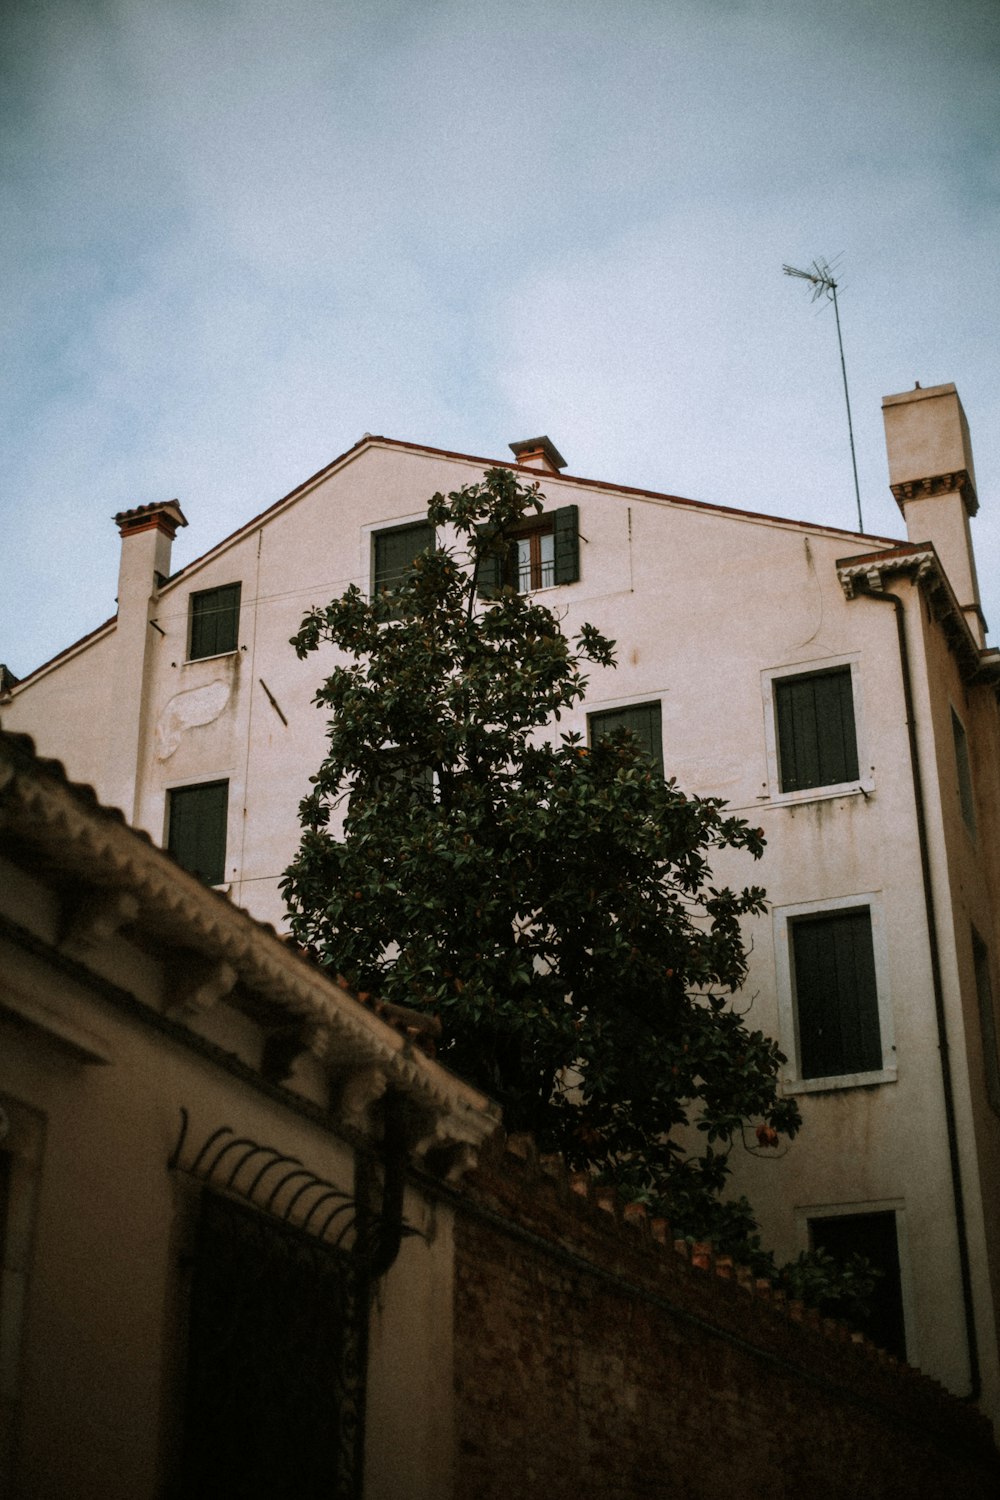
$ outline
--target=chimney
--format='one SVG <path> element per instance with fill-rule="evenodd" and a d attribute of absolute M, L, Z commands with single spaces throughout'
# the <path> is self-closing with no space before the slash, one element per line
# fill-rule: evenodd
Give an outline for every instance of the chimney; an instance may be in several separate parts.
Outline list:
<path fill-rule="evenodd" d="M 985 645 L 985 631 L 969 523 L 978 510 L 969 428 L 955 385 L 950 383 L 923 389 L 918 383 L 912 391 L 882 398 L 891 490 L 905 518 L 908 538 L 913 543 L 932 541 L 980 649 Z"/>
<path fill-rule="evenodd" d="M 172 500 L 124 510 L 114 517 L 122 539 L 118 586 L 118 603 L 112 688 L 115 717 L 114 733 L 109 737 L 107 748 L 107 800 L 121 809 L 130 823 L 137 823 L 139 815 L 139 767 L 148 688 L 148 670 L 156 640 L 160 638 L 149 622 L 161 583 L 169 576 L 172 541 L 179 527 L 188 525 L 178 501 Z M 147 830 L 158 840 L 161 831 Z"/>
<path fill-rule="evenodd" d="M 136 507 L 119 513 L 113 518 L 122 538 L 118 596 L 120 609 L 123 596 L 144 591 L 146 599 L 169 574 L 172 543 L 178 528 L 188 524 L 177 499 Z"/>
<path fill-rule="evenodd" d="M 567 466 L 566 462 L 547 436 L 542 436 L 508 444 L 519 464 L 552 473 L 556 473 Z"/>

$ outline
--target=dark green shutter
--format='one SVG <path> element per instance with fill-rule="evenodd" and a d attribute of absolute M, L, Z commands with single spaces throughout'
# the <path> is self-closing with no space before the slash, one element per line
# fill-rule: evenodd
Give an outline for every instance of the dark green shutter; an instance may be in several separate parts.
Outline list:
<path fill-rule="evenodd" d="M 556 585 L 572 583 L 578 580 L 580 575 L 579 554 L 578 506 L 569 505 L 556 510 L 553 515 L 554 543 L 554 581 Z"/>
<path fill-rule="evenodd" d="M 192 594 L 190 602 L 190 636 L 189 659 L 193 660 L 231 652 L 237 648 L 241 594 L 241 584 L 238 582 Z"/>
<path fill-rule="evenodd" d="M 778 731 L 780 790 L 785 792 L 857 781 L 859 773 L 850 666 L 831 671 L 779 679 L 775 683 L 775 700 Z"/>
<path fill-rule="evenodd" d="M 799 1037 L 800 1070 L 802 1078 L 820 1078 L 881 1070 L 883 1065 L 870 911 L 865 906 L 796 920 L 792 922 L 795 998 Z"/>
<path fill-rule="evenodd" d="M 221 884 L 225 877 L 226 838 L 228 811 L 228 780 L 173 789 L 169 792 L 169 819 L 167 847 L 181 865 L 210 885 Z"/>
<path fill-rule="evenodd" d="M 994 1004 L 989 951 L 974 927 L 971 933 L 974 970 L 980 1022 L 983 1057 L 988 1099 L 994 1111 L 1000 1114 L 1000 1048 Z"/>
<path fill-rule="evenodd" d="M 975 836 L 976 829 L 975 808 L 970 760 L 966 731 L 953 709 L 951 714 L 960 804 L 964 821 L 971 834 Z"/>
<path fill-rule="evenodd" d="M 592 743 L 596 744 L 618 731 L 628 730 L 662 775 L 664 769 L 661 706 L 658 701 L 615 710 L 611 710 L 590 715 L 588 721 Z"/>
<path fill-rule="evenodd" d="M 374 552 L 373 585 L 375 592 L 390 591 L 398 585 L 415 558 L 434 544 L 434 528 L 428 523 L 422 522 L 400 527 L 388 528 L 374 533 Z"/>
<path fill-rule="evenodd" d="M 482 552 L 479 557 L 476 587 L 479 595 L 484 598 L 495 597 L 501 587 L 502 579 L 502 559 L 498 548 L 496 551 Z M 485 524 L 479 524 L 476 528 L 477 535 L 480 540 L 486 540 L 494 534 L 494 528 Z"/>

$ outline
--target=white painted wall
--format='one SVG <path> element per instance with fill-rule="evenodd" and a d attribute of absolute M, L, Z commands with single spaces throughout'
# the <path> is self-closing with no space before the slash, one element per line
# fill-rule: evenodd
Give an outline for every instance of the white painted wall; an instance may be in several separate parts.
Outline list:
<path fill-rule="evenodd" d="M 868 896 L 884 937 L 884 1006 L 894 1045 L 882 1084 L 802 1093 L 805 1130 L 777 1162 L 737 1152 L 737 1182 L 761 1213 L 765 1240 L 786 1257 L 805 1247 L 805 1219 L 813 1212 L 900 1206 L 904 1226 L 903 1273 L 913 1359 L 957 1392 L 968 1388 L 955 1227 L 905 714 L 893 611 L 862 597 L 846 601 L 836 575 L 836 560 L 886 545 L 853 535 L 541 475 L 548 508 L 577 503 L 582 537 L 580 582 L 538 595 L 558 612 L 568 635 L 588 620 L 618 641 L 619 670 L 592 669 L 587 709 L 660 700 L 666 765 L 687 792 L 718 796 L 765 831 L 768 849 L 759 867 L 731 857 L 718 861 L 720 879 L 765 885 L 773 911 L 747 928 L 753 947 L 745 995 L 752 1024 L 780 1038 L 787 987 L 782 913 L 812 904 Z M 262 920 L 284 925 L 277 880 L 296 850 L 298 803 L 324 753 L 324 724 L 310 698 L 334 660 L 331 652 L 299 662 L 288 642 L 306 610 L 356 584 L 368 587 L 371 529 L 420 517 L 430 494 L 479 479 L 481 464 L 375 440 L 354 451 L 290 501 L 217 548 L 160 591 L 148 670 L 148 710 L 137 774 L 137 821 L 158 841 L 164 836 L 167 791 L 174 786 L 226 777 L 231 781 L 226 877 L 234 899 Z M 982 1084 L 966 1059 L 975 1051 L 968 965 L 958 957 L 956 905 L 975 889 L 976 924 L 1000 957 L 996 910 L 998 874 L 989 844 L 1000 845 L 996 761 L 977 752 L 984 801 L 979 845 L 956 856 L 966 837 L 948 780 L 946 704 L 966 691 L 916 588 L 900 578 L 893 585 L 905 602 L 927 804 L 938 810 L 928 826 L 943 959 L 987 1403 L 1000 1412 L 994 1309 L 1000 1287 L 996 1216 L 1000 1121 L 982 1104 Z M 776 785 L 772 717 L 772 674 L 846 662 L 856 671 L 861 791 L 786 795 Z M 42 752 L 64 757 L 71 774 L 98 786 L 114 746 L 114 719 L 107 706 L 74 735 L 65 718 L 105 692 L 106 638 L 15 692 L 4 727 L 31 729 Z M 243 583 L 239 649 L 227 657 L 186 662 L 189 593 L 236 581 Z M 968 718 L 970 738 L 995 733 L 996 703 L 981 688 Z M 563 721 L 561 730 L 586 729 L 583 710 Z"/>

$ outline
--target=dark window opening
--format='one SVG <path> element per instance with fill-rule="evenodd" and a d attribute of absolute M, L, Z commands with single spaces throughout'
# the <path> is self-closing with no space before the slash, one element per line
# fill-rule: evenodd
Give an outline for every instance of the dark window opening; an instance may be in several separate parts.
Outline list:
<path fill-rule="evenodd" d="M 959 798 L 963 819 L 970 833 L 975 836 L 976 827 L 975 808 L 968 742 L 965 729 L 953 709 L 951 713 Z"/>
<path fill-rule="evenodd" d="M 777 721 L 780 791 L 786 792 L 858 781 L 859 772 L 851 668 L 844 666 L 827 671 L 777 679 L 774 683 L 775 707 Z"/>
<path fill-rule="evenodd" d="M 812 1218 L 808 1221 L 811 1247 L 826 1251 L 843 1265 L 855 1254 L 864 1256 L 880 1274 L 870 1297 L 868 1315 L 855 1320 L 858 1328 L 876 1345 L 902 1360 L 906 1359 L 906 1347 L 896 1217 L 892 1210 L 869 1213 Z"/>
<path fill-rule="evenodd" d="M 210 885 L 220 885 L 225 879 L 226 839 L 228 811 L 228 780 L 213 782 L 172 789 L 168 794 L 168 825 L 167 848 L 181 865 Z"/>
<path fill-rule="evenodd" d="M 191 594 L 190 599 L 190 630 L 189 659 L 193 660 L 228 653 L 237 650 L 241 593 L 241 586 L 239 582 Z"/>
<path fill-rule="evenodd" d="M 795 918 L 790 924 L 798 1037 L 800 1075 L 803 1079 L 830 1077 L 882 1070 L 883 1062 L 870 910 L 866 907 L 854 907 L 839 911 Z"/>
<path fill-rule="evenodd" d="M 588 715 L 588 724 L 591 743 L 597 744 L 619 731 L 628 731 L 661 774 L 664 770 L 662 738 L 661 705 L 658 701 L 618 709 L 598 712 Z"/>
<path fill-rule="evenodd" d="M 184 1439 L 173 1493 L 185 1500 L 214 1500 L 225 1495 L 251 1500 L 290 1495 L 302 1500 L 360 1496 L 363 1431 L 366 1303 L 360 1273 L 346 1254 L 234 1201 L 207 1192 L 202 1201 L 191 1288 Z"/>
<path fill-rule="evenodd" d="M 980 1032 L 983 1051 L 985 1080 L 988 1100 L 993 1110 L 1000 1115 L 1000 1038 L 994 1001 L 989 950 L 974 927 L 971 934 L 975 981 L 980 1021 Z"/>
<path fill-rule="evenodd" d="M 416 558 L 435 544 L 434 527 L 426 521 L 384 529 L 373 533 L 372 570 L 373 594 L 393 592 L 399 585 Z"/>

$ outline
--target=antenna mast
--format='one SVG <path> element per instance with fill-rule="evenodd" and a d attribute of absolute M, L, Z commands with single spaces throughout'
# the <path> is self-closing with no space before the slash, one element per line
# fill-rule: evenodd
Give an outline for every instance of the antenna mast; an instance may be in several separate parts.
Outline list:
<path fill-rule="evenodd" d="M 833 303 L 835 315 L 847 415 L 854 482 L 860 532 L 864 530 L 857 470 L 852 420 L 837 298 L 837 282 L 834 278 L 832 267 L 824 260 L 816 259 L 809 270 L 800 270 L 786 264 L 782 267 L 784 274 L 808 281 L 813 287 L 812 302 L 824 296 Z"/>

